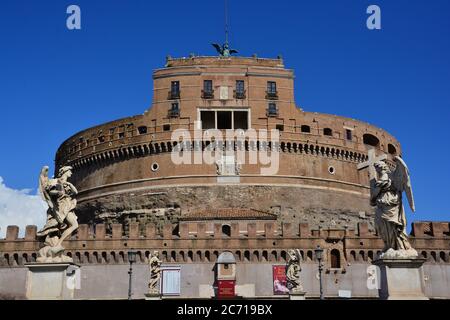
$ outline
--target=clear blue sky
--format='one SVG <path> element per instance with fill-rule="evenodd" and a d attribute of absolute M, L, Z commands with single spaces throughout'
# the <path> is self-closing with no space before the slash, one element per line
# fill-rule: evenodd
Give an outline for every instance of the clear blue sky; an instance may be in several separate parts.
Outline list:
<path fill-rule="evenodd" d="M 282 54 L 288 67 L 296 71 L 296 103 L 306 110 L 337 114 L 363 120 L 386 129 L 401 141 L 405 159 L 411 170 L 418 211 L 410 220 L 450 220 L 449 195 L 450 171 L 447 167 L 449 162 L 450 80 L 450 0 L 381 0 L 255 1 L 230 0 L 231 42 L 245 56 L 255 53 L 262 57 L 275 57 Z M 7 186 L 15 189 L 36 188 L 38 173 L 44 164 L 53 164 L 54 155 L 60 143 L 73 134 L 85 128 L 119 118 L 142 113 L 151 105 L 152 89 L 152 70 L 163 66 L 167 54 L 177 57 L 191 54 L 215 55 L 210 43 L 223 41 L 223 1 L 136 1 L 63 0 L 45 1 L 2 0 L 0 6 L 0 112 L 3 136 L 0 140 L 0 174 Z M 66 30 L 66 7 L 71 4 L 80 5 L 82 12 L 82 31 Z M 371 4 L 380 5 L 382 12 L 382 31 L 369 31 L 366 27 L 366 8 Z"/>

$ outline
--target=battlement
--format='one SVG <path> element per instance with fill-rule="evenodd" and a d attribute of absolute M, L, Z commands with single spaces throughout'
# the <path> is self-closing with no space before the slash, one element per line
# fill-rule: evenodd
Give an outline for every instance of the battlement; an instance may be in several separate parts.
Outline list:
<path fill-rule="evenodd" d="M 199 239 L 212 238 L 217 239 L 224 238 L 228 239 L 241 238 L 316 238 L 341 240 L 345 238 L 370 238 L 377 237 L 376 232 L 369 231 L 369 224 L 365 222 L 357 224 L 357 229 L 311 229 L 308 223 L 293 224 L 289 223 L 278 223 L 274 221 L 264 222 L 264 228 L 258 231 L 256 223 L 247 223 L 244 231 L 241 224 L 235 223 L 228 224 L 214 223 L 214 230 L 207 230 L 207 222 L 197 222 L 188 224 L 181 222 L 178 229 L 176 225 L 166 223 L 159 231 L 156 224 L 148 223 L 143 227 L 138 223 L 129 223 L 128 228 L 129 235 L 125 236 L 125 231 L 122 224 L 113 224 L 109 226 L 102 224 L 91 226 L 84 224 L 80 225 L 77 231 L 69 241 L 84 240 L 131 239 Z M 413 222 L 412 226 L 411 237 L 428 239 L 435 238 L 442 239 L 450 238 L 450 222 Z M 24 238 L 19 238 L 19 226 L 7 226 L 6 238 L 0 239 L 0 244 L 12 241 L 36 241 L 37 225 L 28 225 L 25 230 Z"/>

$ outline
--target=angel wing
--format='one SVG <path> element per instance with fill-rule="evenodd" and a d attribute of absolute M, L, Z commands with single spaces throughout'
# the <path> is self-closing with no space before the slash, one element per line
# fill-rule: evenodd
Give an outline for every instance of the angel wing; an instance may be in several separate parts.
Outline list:
<path fill-rule="evenodd" d="M 47 203 L 50 209 L 53 209 L 53 204 L 50 198 L 49 194 L 46 190 L 49 181 L 48 174 L 49 168 L 48 166 L 44 166 L 41 171 L 40 173 L 39 180 L 39 191 L 43 200 Z"/>
<path fill-rule="evenodd" d="M 214 47 L 220 55 L 221 54 L 223 53 L 223 49 L 222 48 L 219 44 L 213 43 L 212 46 L 214 46 Z"/>
<path fill-rule="evenodd" d="M 400 192 L 405 192 L 412 212 L 415 212 L 415 206 L 412 189 L 410 177 L 408 168 L 405 162 L 399 156 L 395 157 L 395 161 L 397 165 L 395 170 L 392 174 L 392 182 L 395 188 Z"/>
<path fill-rule="evenodd" d="M 239 52 L 237 50 L 231 49 L 230 52 L 230 54 L 238 54 Z"/>

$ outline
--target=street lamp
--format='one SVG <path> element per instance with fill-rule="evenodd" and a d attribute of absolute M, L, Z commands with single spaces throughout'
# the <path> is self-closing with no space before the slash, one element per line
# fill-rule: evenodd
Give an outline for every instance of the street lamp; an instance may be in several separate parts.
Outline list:
<path fill-rule="evenodd" d="M 319 273 L 320 291 L 320 300 L 324 300 L 323 291 L 322 279 L 322 275 L 323 265 L 322 267 L 323 251 L 324 251 L 320 246 L 317 246 L 316 250 L 315 248 L 315 256 L 319 263 Z"/>
<path fill-rule="evenodd" d="M 132 294 L 132 264 L 136 262 L 136 258 L 137 252 L 132 249 L 133 250 L 128 251 L 128 261 L 130 264 L 130 268 L 128 272 L 129 276 L 129 283 L 128 296 L 128 300 L 131 300 Z"/>

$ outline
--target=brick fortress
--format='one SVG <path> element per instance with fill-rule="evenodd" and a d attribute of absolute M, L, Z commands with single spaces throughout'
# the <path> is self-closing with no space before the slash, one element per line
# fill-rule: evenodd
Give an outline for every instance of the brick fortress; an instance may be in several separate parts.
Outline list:
<path fill-rule="evenodd" d="M 367 288 L 367 268 L 384 246 L 375 233 L 373 223 L 373 210 L 369 204 L 369 187 L 368 166 L 375 156 L 387 155 L 387 164 L 393 165 L 392 158 L 402 154 L 400 143 L 386 131 L 366 123 L 333 115 L 305 112 L 294 103 L 294 71 L 285 68 L 282 58 L 270 59 L 231 57 L 192 57 L 178 59 L 167 58 L 166 66 L 154 72 L 153 104 L 144 114 L 115 121 L 82 131 L 65 141 L 57 151 L 55 171 L 68 164 L 74 168 L 71 181 L 79 190 L 77 212 L 80 227 L 76 235 L 64 243 L 67 252 L 82 269 L 81 289 L 76 291 L 76 298 L 126 298 L 127 282 L 127 252 L 131 247 L 138 251 L 136 298 L 143 297 L 148 281 L 148 255 L 158 249 L 165 267 L 177 267 L 180 271 L 180 291 L 177 296 L 195 298 L 213 297 L 215 280 L 214 265 L 222 252 L 231 251 L 236 259 L 236 290 L 241 297 L 274 297 L 272 266 L 286 264 L 288 248 L 300 248 L 302 255 L 302 278 L 308 298 L 318 297 L 317 264 L 314 258 L 314 248 L 318 245 L 325 249 L 325 296 L 338 298 L 340 290 L 351 292 L 352 297 L 377 298 L 379 291 Z M 194 129 L 279 130 L 279 143 L 276 147 L 280 153 L 280 165 L 277 175 L 261 175 L 261 164 L 243 163 L 239 171 L 231 177 L 220 172 L 215 164 L 173 164 L 170 154 L 180 142 L 173 139 L 173 131 L 181 128 L 194 135 Z M 426 293 L 431 298 L 450 298 L 449 268 L 450 238 L 449 223 L 420 222 L 413 224 L 411 239 L 413 245 L 428 261 L 425 265 Z M 26 286 L 26 270 L 23 263 L 35 261 L 40 244 L 36 239 L 36 227 L 28 226 L 24 240 L 18 238 L 18 227 L 10 226 L 5 239 L 0 241 L 0 294 L 22 297 Z M 242 144 L 231 146 L 246 152 L 267 148 L 261 141 L 246 141 Z M 192 149 L 202 151 L 213 142 L 203 136 L 201 142 Z"/>

